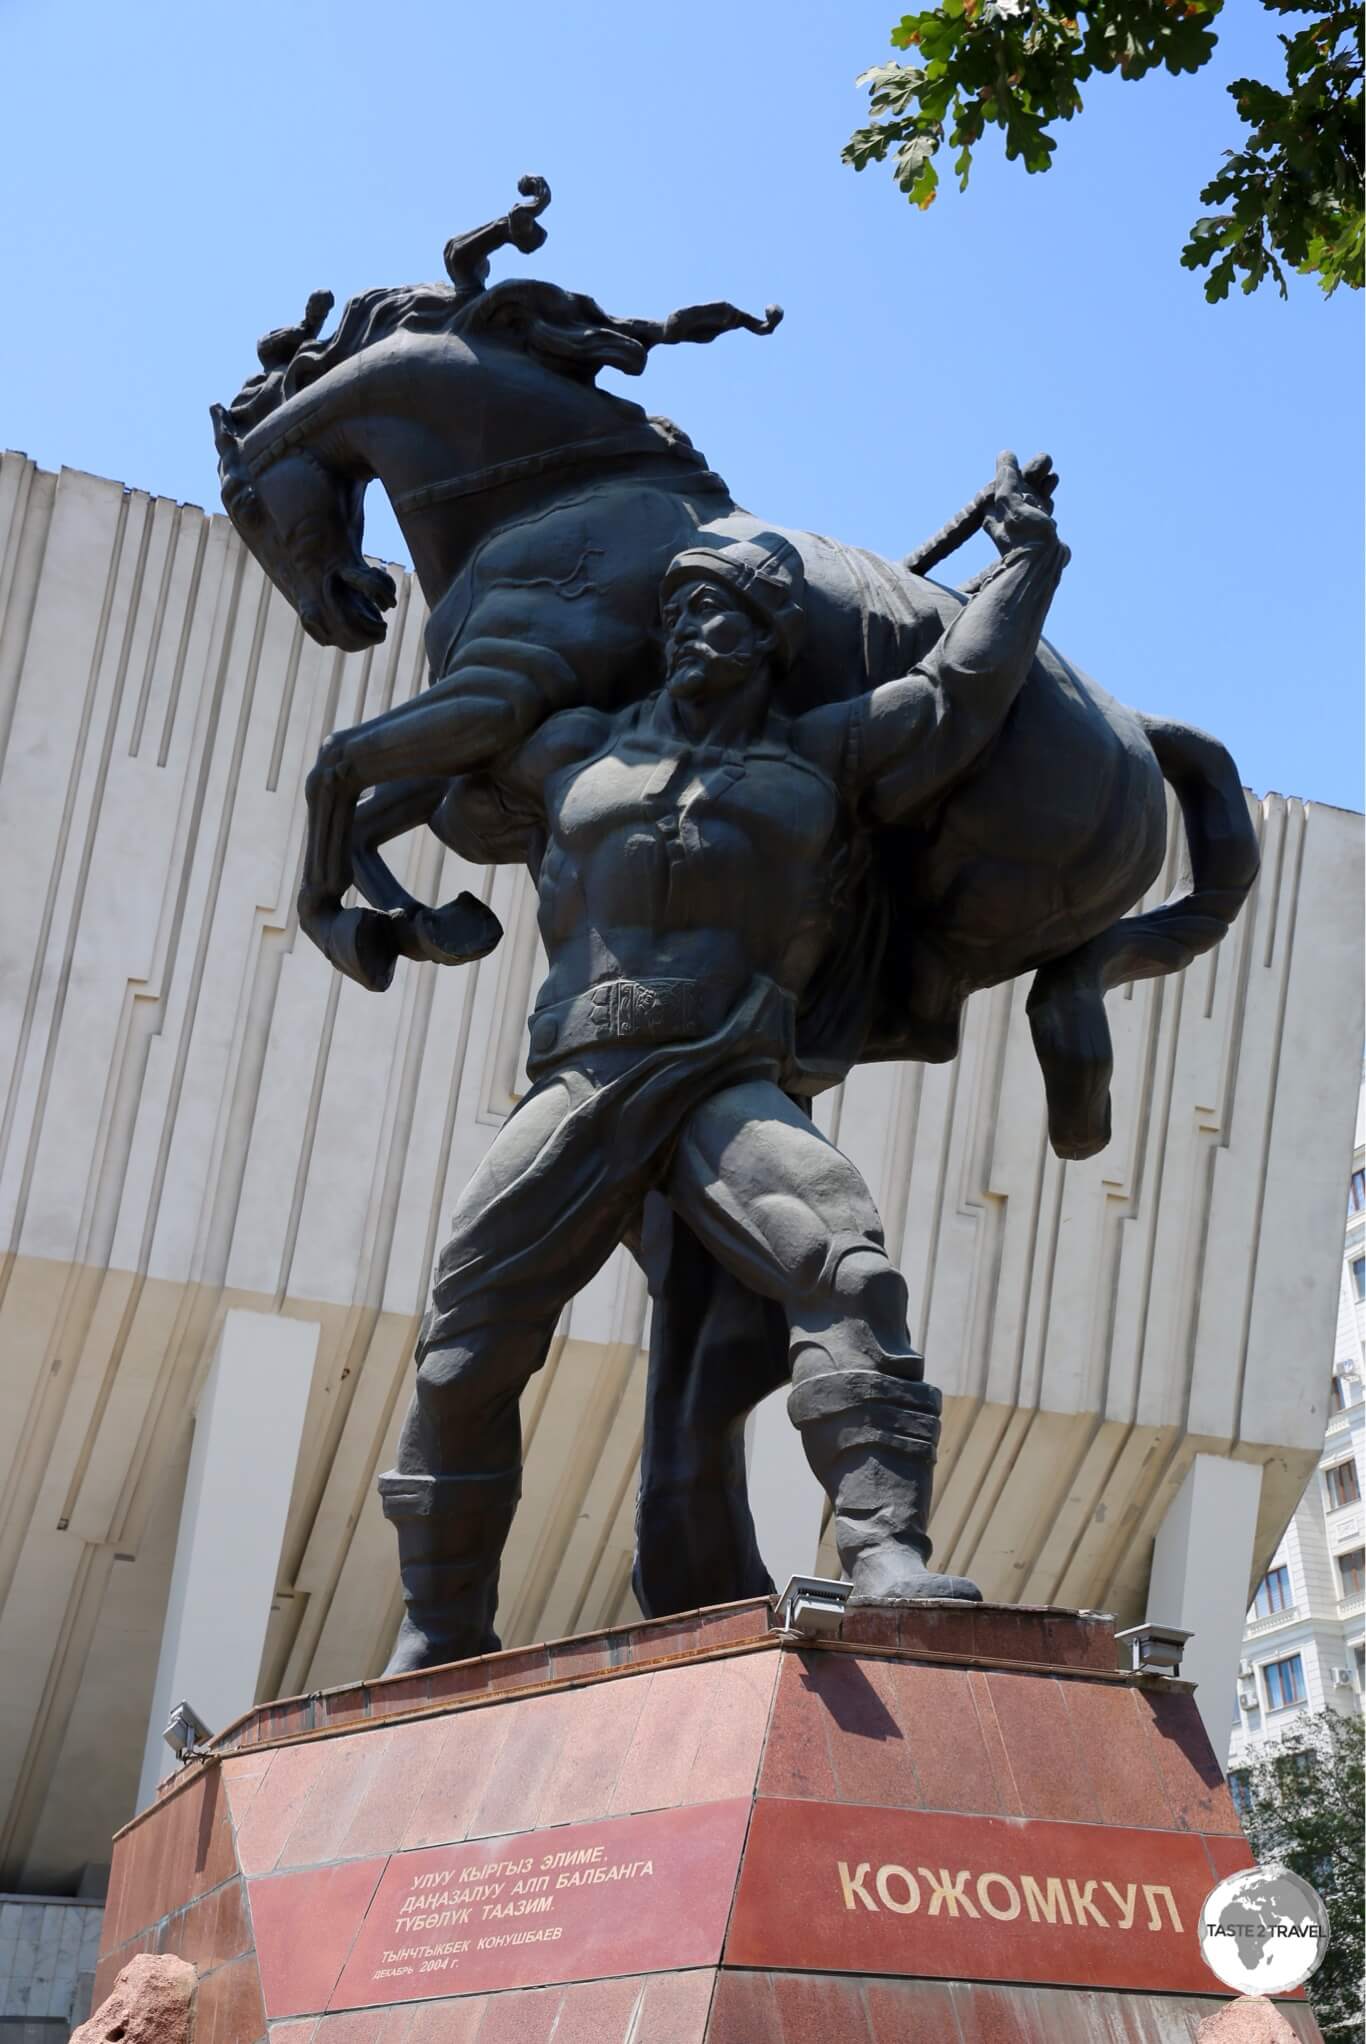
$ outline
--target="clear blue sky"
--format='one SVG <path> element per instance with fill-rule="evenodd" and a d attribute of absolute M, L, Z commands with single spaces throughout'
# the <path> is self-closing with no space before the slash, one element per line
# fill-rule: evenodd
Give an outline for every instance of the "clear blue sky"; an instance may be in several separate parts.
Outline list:
<path fill-rule="evenodd" d="M 445 0 L 177 0 L 0 0 L 0 67 L 4 76 L 0 444 L 207 506 L 217 502 L 207 404 L 231 396 L 253 365 L 256 334 L 297 316 L 312 286 L 337 293 L 440 276 L 444 239 L 505 209 L 524 169 L 551 180 L 550 243 L 531 263 L 514 255 L 500 273 L 529 267 L 636 316 L 718 296 L 787 308 L 778 334 L 660 352 L 631 394 L 682 423 L 750 509 L 898 555 L 940 524 L 990 473 L 999 446 L 1050 450 L 1060 470 L 1059 523 L 1074 553 L 1049 626 L 1054 641 L 1116 695 L 1208 726 L 1229 742 L 1250 785 L 1360 806 L 1360 298 L 1296 283 L 1288 306 L 1266 292 L 1212 309 L 1177 258 L 1201 185 L 1239 133 L 1226 80 L 1275 67 L 1274 23 L 1253 0 L 1228 0 L 1216 62 L 1195 79 L 1095 82 L 1047 177 L 1028 178 L 985 145 L 969 193 L 914 214 L 879 169 L 855 177 L 837 158 L 865 103 L 852 78 L 885 55 L 897 0 L 754 0 L 722 7 Z M 371 491 L 370 547 L 401 558 L 396 527 Z"/>

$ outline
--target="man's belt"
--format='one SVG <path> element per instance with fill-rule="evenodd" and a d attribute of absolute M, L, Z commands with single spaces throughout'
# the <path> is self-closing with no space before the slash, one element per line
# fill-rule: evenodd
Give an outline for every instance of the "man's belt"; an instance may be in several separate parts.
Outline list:
<path fill-rule="evenodd" d="M 581 994 L 536 1010 L 530 1019 L 530 1048 L 532 1059 L 540 1062 L 581 1050 L 618 1044 L 683 1042 L 699 1038 L 706 1030 L 701 985 L 694 980 L 654 978 L 637 980 L 621 978 L 598 984 Z"/>

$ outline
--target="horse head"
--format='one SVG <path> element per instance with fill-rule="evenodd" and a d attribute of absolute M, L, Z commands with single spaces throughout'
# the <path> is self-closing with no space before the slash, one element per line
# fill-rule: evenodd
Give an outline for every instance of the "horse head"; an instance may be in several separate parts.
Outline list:
<path fill-rule="evenodd" d="M 396 603 L 395 583 L 385 571 L 366 562 L 362 549 L 364 480 L 334 471 L 305 446 L 283 444 L 276 454 L 248 461 L 241 440 L 223 407 L 212 407 L 223 503 L 235 529 L 266 574 L 295 609 L 306 632 L 319 643 L 353 652 L 382 642 L 386 629 L 383 613 Z"/>
<path fill-rule="evenodd" d="M 313 293 L 301 322 L 269 333 L 257 346 L 261 367 L 228 407 L 212 407 L 224 505 L 239 535 L 315 639 L 350 651 L 381 641 L 395 592 L 391 577 L 366 562 L 362 549 L 364 489 L 377 476 L 392 499 L 430 605 L 438 602 L 471 539 L 509 508 L 508 484 L 534 494 L 544 476 L 607 459 L 680 454 L 695 466 L 706 466 L 677 429 L 656 429 L 637 406 L 595 386 L 603 368 L 637 376 L 656 345 L 709 340 L 738 328 L 769 334 L 782 315 L 772 306 L 761 320 L 724 302 L 686 308 L 661 321 L 616 318 L 590 298 L 542 281 L 513 279 L 487 288 L 488 256 L 506 244 L 528 253 L 546 239 L 538 218 L 551 197 L 543 179 L 521 180 L 522 201 L 504 217 L 446 244 L 447 284 L 377 289 L 349 300 L 331 336 L 319 338 L 331 294 Z"/>

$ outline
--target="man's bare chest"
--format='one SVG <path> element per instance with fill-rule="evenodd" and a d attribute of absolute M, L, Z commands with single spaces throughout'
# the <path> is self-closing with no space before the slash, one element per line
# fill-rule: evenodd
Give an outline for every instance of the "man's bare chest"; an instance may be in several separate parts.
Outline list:
<path fill-rule="evenodd" d="M 714 747 L 667 749 L 631 741 L 564 774 L 548 793 L 550 834 L 559 851 L 571 859 L 589 859 L 608 847 L 676 847 L 679 855 L 744 849 L 790 865 L 819 858 L 841 827 L 842 804 L 837 789 L 816 766 L 777 745 L 723 751 Z"/>

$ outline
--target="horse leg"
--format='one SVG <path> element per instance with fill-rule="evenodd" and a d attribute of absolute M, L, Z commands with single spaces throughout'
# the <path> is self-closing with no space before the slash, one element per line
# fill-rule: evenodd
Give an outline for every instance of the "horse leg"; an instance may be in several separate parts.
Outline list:
<path fill-rule="evenodd" d="M 336 967 L 372 991 L 384 991 L 402 954 L 456 964 L 484 955 L 499 941 L 502 926 L 486 906 L 467 892 L 437 910 L 343 908 L 343 898 L 353 879 L 352 846 L 358 802 L 365 789 L 450 777 L 486 762 L 528 735 L 548 708 L 547 683 L 562 691 L 567 664 L 546 650 L 477 640 L 465 647 L 451 671 L 423 695 L 325 740 L 306 782 L 307 833 L 299 924 Z M 520 667 L 493 663 L 515 652 Z"/>
<path fill-rule="evenodd" d="M 1111 1136 L 1110 1082 L 1113 1070 L 1112 1040 L 1104 1005 L 1106 940 L 1106 935 L 1041 968 L 1035 976 L 1026 1005 L 1036 1054 L 1044 1079 L 1050 1142 L 1057 1156 L 1070 1160 L 1082 1160 L 1106 1148 Z"/>
<path fill-rule="evenodd" d="M 459 964 L 492 948 L 503 932 L 495 911 L 466 891 L 437 909 L 418 901 L 402 886 L 378 851 L 382 844 L 424 824 L 434 827 L 434 817 L 451 798 L 453 783 L 445 778 L 393 783 L 381 790 L 371 790 L 357 805 L 351 836 L 350 857 L 356 885 L 368 901 L 392 920 L 401 955 L 423 963 Z"/>
<path fill-rule="evenodd" d="M 415 918 L 422 906 L 402 885 L 380 854 L 380 847 L 399 836 L 429 823 L 450 786 L 443 778 L 394 782 L 367 792 L 357 804 L 352 825 L 349 852 L 354 884 L 374 909 Z"/>
<path fill-rule="evenodd" d="M 1044 1075 L 1051 1145 L 1060 1157 L 1079 1160 L 1097 1153 L 1109 1141 L 1111 1124 L 1109 1090 L 1114 1059 L 1103 997 L 1113 986 L 1180 970 L 1224 937 L 1258 876 L 1259 849 L 1234 762 L 1218 742 L 1195 729 L 1163 720 L 1141 719 L 1163 775 L 1178 796 L 1190 855 L 1191 881 L 1155 910 L 1123 919 L 1073 951 L 1042 967 L 1034 979 L 1027 1005 L 1035 1049 Z"/>

